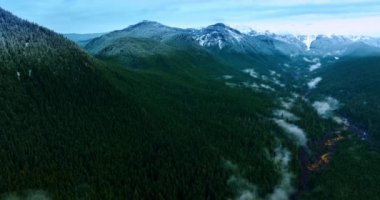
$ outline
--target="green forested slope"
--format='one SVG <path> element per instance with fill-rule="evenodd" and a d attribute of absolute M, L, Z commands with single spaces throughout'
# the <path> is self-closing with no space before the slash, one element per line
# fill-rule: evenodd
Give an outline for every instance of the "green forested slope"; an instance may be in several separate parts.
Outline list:
<path fill-rule="evenodd" d="M 344 114 L 356 121 L 364 128 L 368 128 L 371 133 L 377 138 L 380 138 L 380 131 L 379 133 L 380 125 L 380 107 L 378 103 L 380 100 L 380 79 L 378 78 L 380 75 L 380 57 L 348 57 L 327 67 L 320 72 L 320 74 L 323 79 L 318 90 L 319 92 L 335 96 L 337 98 L 343 103 L 343 110 Z"/>
<path fill-rule="evenodd" d="M 338 61 L 321 68 L 315 75 L 322 78 L 321 82 L 312 94 L 312 98 L 320 98 L 324 96 L 331 96 L 338 99 L 341 103 L 341 107 L 337 112 L 341 116 L 346 117 L 351 125 L 359 129 L 355 131 L 351 129 L 343 135 L 346 138 L 338 145 L 332 158 L 330 167 L 324 170 L 313 174 L 314 188 L 311 193 L 306 195 L 305 198 L 312 199 L 380 199 L 376 192 L 380 189 L 378 184 L 380 176 L 377 169 L 380 167 L 379 135 L 380 121 L 380 108 L 378 104 L 380 100 L 380 79 L 378 78 L 380 74 L 380 61 L 379 57 L 368 56 L 362 57 L 351 56 L 342 58 Z"/>
<path fill-rule="evenodd" d="M 258 95 L 247 89 L 235 90 L 227 87 L 216 79 L 211 79 L 210 70 L 201 68 L 193 69 L 195 65 L 182 63 L 184 73 L 179 77 L 179 70 L 174 70 L 180 63 L 181 59 L 177 54 L 160 59 L 165 62 L 145 61 L 163 67 L 154 70 L 136 71 L 125 70 L 111 61 L 101 62 L 90 57 L 75 45 L 49 30 L 19 19 L 0 9 L 1 54 L 0 103 L 1 108 L 0 135 L 0 194 L 5 195 L 13 194 L 17 195 L 32 190 L 43 190 L 54 199 L 222 199 L 236 196 L 236 191 L 226 183 L 234 174 L 225 167 L 226 161 L 239 165 L 239 174 L 243 174 L 247 180 L 258 186 L 261 195 L 271 192 L 279 177 L 271 159 L 276 143 L 273 136 L 277 130 L 271 121 L 263 116 L 268 114 L 267 107 L 271 105 L 271 98 L 265 95 Z"/>

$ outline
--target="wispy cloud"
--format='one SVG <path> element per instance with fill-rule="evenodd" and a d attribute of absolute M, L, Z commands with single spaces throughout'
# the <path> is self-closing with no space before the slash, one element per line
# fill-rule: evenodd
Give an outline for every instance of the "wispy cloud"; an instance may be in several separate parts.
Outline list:
<path fill-rule="evenodd" d="M 318 78 L 315 78 L 308 82 L 307 84 L 309 88 L 309 89 L 313 89 L 317 87 L 316 86 L 322 81 L 322 78 L 320 77 L 316 77 Z"/>
<path fill-rule="evenodd" d="M 296 144 L 303 146 L 305 146 L 307 142 L 306 133 L 299 127 L 293 124 L 289 123 L 282 119 L 275 119 L 276 124 L 283 129 L 288 136 L 294 140 Z"/>
<path fill-rule="evenodd" d="M 290 170 L 290 164 L 292 157 L 291 153 L 285 148 L 279 146 L 274 149 L 274 154 L 272 158 L 270 158 L 273 163 L 274 168 L 279 175 L 279 181 L 274 187 L 272 192 L 265 195 L 265 198 L 260 197 L 258 191 L 258 187 L 243 176 L 240 172 L 240 170 L 237 165 L 227 160 L 224 167 L 232 173 L 227 182 L 227 183 L 236 193 L 235 200 L 288 200 L 290 195 L 295 191 L 292 185 L 292 181 L 294 177 L 293 173 Z"/>
<path fill-rule="evenodd" d="M 314 107 L 314 108 L 321 117 L 326 118 L 331 117 L 333 113 L 333 111 L 337 110 L 341 105 L 339 101 L 338 100 L 331 97 L 327 97 L 322 101 L 315 101 L 312 106 Z"/>
<path fill-rule="evenodd" d="M 281 110 L 277 110 L 273 111 L 274 116 L 280 118 L 285 119 L 289 121 L 296 121 L 300 120 L 300 118 L 292 113 L 286 110 L 279 109 Z"/>
<path fill-rule="evenodd" d="M 0 6 L 5 8 L 24 18 L 31 20 L 60 32 L 101 32 L 124 28 L 129 25 L 145 19 L 158 21 L 172 26 L 187 27 L 195 27 L 204 26 L 218 22 L 222 22 L 232 25 L 243 25 L 256 28 L 275 31 L 306 32 L 308 28 L 324 33 L 328 31 L 339 32 L 343 26 L 356 25 L 355 29 L 344 28 L 346 32 L 361 30 L 360 33 L 372 35 L 378 34 L 380 37 L 380 30 L 367 25 L 380 24 L 380 2 L 376 0 L 292 0 L 285 1 L 281 0 L 217 0 L 202 1 L 198 0 L 186 0 L 182 1 L 166 0 L 149 1 L 145 0 L 131 0 L 127 1 L 121 0 L 80 0 L 35 0 L 31 1 L 19 0 L 0 0 Z M 325 29 L 319 26 L 328 22 Z M 357 20 L 364 21 L 364 25 L 359 24 Z"/>

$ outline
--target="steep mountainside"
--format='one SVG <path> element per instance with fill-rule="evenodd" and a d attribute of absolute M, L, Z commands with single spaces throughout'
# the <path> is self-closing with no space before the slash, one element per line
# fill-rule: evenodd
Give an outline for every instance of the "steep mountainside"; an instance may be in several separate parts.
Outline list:
<path fill-rule="evenodd" d="M 332 158 L 331 166 L 321 173 L 314 174 L 315 189 L 309 194 L 304 197 L 307 199 L 379 199 L 376 191 L 379 189 L 377 184 L 379 176 L 374 176 L 380 166 L 380 147 L 379 116 L 380 112 L 378 104 L 380 97 L 379 82 L 378 78 L 380 70 L 379 60 L 379 56 L 367 56 L 369 54 L 353 53 L 348 56 L 344 56 L 334 61 L 329 58 L 318 60 L 322 63 L 320 68 L 308 73 L 309 81 L 309 87 L 313 85 L 311 92 L 308 93 L 308 97 L 314 106 L 324 119 L 332 118 L 341 124 L 345 124 L 345 128 L 350 134 L 344 136 L 339 145 Z M 330 151 L 329 153 L 324 155 L 331 155 Z M 362 50 L 368 50 L 367 47 Z"/>
<path fill-rule="evenodd" d="M 380 81 L 378 78 L 380 75 L 380 52 L 377 57 L 347 57 L 323 69 L 317 74 L 323 78 L 323 79 L 318 90 L 322 93 L 335 96 L 339 99 L 341 99 L 344 104 L 344 109 L 347 114 L 355 119 L 355 121 L 360 121 L 363 127 L 370 129 L 374 136 L 380 138 L 380 132 L 378 131 L 380 128 L 380 117 L 379 119 L 380 108 L 377 102 L 380 102 Z"/>
<path fill-rule="evenodd" d="M 279 51 L 273 43 L 272 39 L 257 37 L 253 37 L 242 33 L 223 24 L 215 24 L 202 29 L 182 29 L 169 27 L 156 22 L 144 21 L 142 22 L 119 31 L 115 31 L 93 40 L 84 48 L 94 54 L 101 55 L 105 48 L 106 49 L 116 45 L 121 38 L 141 38 L 153 40 L 160 42 L 175 48 L 188 49 L 186 48 L 197 46 L 210 51 L 217 52 L 221 51 L 235 53 L 255 54 L 274 55 L 280 55 L 285 53 L 280 51 Z M 275 42 L 281 43 L 279 40 Z"/>
<path fill-rule="evenodd" d="M 132 51 L 125 50 L 125 45 L 118 45 L 122 39 L 127 39 L 131 40 L 136 38 L 153 40 L 175 48 L 185 50 L 190 47 L 199 46 L 203 49 L 218 54 L 222 52 L 229 54 L 235 54 L 280 56 L 283 55 L 294 57 L 302 55 L 323 56 L 342 56 L 359 52 L 364 56 L 368 56 L 376 54 L 380 51 L 377 38 L 365 37 L 351 37 L 334 35 L 330 36 L 321 35 L 315 36 L 309 36 L 279 35 L 267 32 L 263 34 L 255 32 L 244 33 L 220 23 L 200 29 L 181 29 L 166 26 L 156 22 L 146 21 L 142 22 L 122 30 L 112 32 L 89 42 L 84 48 L 93 54 L 101 56 L 107 54 L 106 56 L 123 54 L 130 57 Z M 114 53 L 122 51 L 116 46 L 124 46 L 123 53 Z M 108 52 L 111 48 L 113 52 Z"/>
<path fill-rule="evenodd" d="M 262 79 L 262 92 L 255 92 L 248 82 L 253 79 L 254 72 L 249 70 L 234 70 L 217 59 L 210 59 L 210 53 L 202 50 L 201 54 L 177 51 L 166 53 L 162 56 L 148 52 L 148 47 L 157 45 L 157 39 L 143 41 L 136 39 L 126 40 L 126 44 L 136 43 L 134 48 L 140 49 L 143 55 L 137 62 L 148 67 L 144 70 L 128 70 L 111 60 L 105 62 L 93 59 L 73 43 L 47 29 L 20 19 L 1 9 L 0 13 L 1 53 L 0 104 L 2 108 L 0 112 L 0 161 L 2 165 L 0 172 L 0 198 L 91 199 L 207 199 L 242 198 L 246 195 L 269 198 L 279 191 L 288 195 L 293 191 L 293 179 L 289 174 L 298 167 L 296 158 L 290 161 L 291 154 L 298 149 L 274 124 L 271 107 L 276 104 L 270 93 L 272 87 L 263 83 L 271 83 L 275 87 L 274 79 Z M 239 78 L 225 82 L 232 75 Z M 246 83 L 232 82 L 244 79 Z M 229 88 L 237 83 L 238 88 Z"/>
<path fill-rule="evenodd" d="M 6 196 L 12 193 L 20 194 L 32 190 L 44 190 L 55 199 L 68 199 L 79 198 L 79 195 L 93 191 L 96 184 L 105 184 L 96 180 L 106 179 L 96 169 L 102 168 L 106 171 L 111 149 L 106 153 L 103 148 L 112 147 L 116 148 L 122 144 L 113 142 L 117 137 L 107 140 L 109 133 L 117 134 L 121 128 L 126 132 L 137 129 L 139 123 L 136 118 L 143 116 L 134 103 L 124 97 L 111 86 L 98 71 L 97 62 L 77 47 L 74 43 L 51 31 L 39 26 L 20 19 L 8 12 L 0 9 L 0 32 L 1 36 L 0 53 L 1 60 L 0 64 L 1 76 L 0 101 L 1 105 L 0 158 L 2 164 L 1 173 L 0 193 Z M 135 116 L 122 115 L 127 109 L 129 113 L 135 113 Z M 105 195 L 105 191 L 99 190 L 99 196 Z"/>

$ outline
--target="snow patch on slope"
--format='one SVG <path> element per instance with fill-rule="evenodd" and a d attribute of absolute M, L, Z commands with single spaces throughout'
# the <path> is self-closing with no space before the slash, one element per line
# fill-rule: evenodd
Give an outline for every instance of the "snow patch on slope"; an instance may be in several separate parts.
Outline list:
<path fill-rule="evenodd" d="M 228 30 L 228 33 L 238 42 L 240 42 L 242 39 L 242 35 L 236 33 L 230 30 Z"/>
<path fill-rule="evenodd" d="M 312 43 L 316 38 L 316 36 L 306 36 L 302 41 L 306 46 L 308 51 L 309 51 Z"/>
<path fill-rule="evenodd" d="M 282 83 L 275 77 L 272 78 L 273 83 L 281 87 L 285 87 L 285 84 Z"/>
<path fill-rule="evenodd" d="M 260 84 L 260 87 L 266 89 L 266 90 L 275 91 L 275 89 L 268 85 L 264 84 Z"/>
<path fill-rule="evenodd" d="M 255 78 L 259 78 L 259 74 L 256 72 L 255 71 L 253 68 L 249 68 L 251 69 L 247 69 L 243 70 L 243 72 L 248 74 L 252 77 Z"/>
<path fill-rule="evenodd" d="M 320 62 L 315 64 L 310 65 L 309 71 L 311 72 L 315 70 L 320 68 L 322 65 Z"/>
<path fill-rule="evenodd" d="M 243 86 L 247 88 L 250 88 L 256 91 L 259 91 L 260 87 L 259 85 L 255 83 L 243 82 Z"/>
<path fill-rule="evenodd" d="M 209 33 L 207 34 L 193 37 L 193 39 L 194 39 L 198 42 L 200 46 L 207 47 L 218 46 L 221 51 L 225 46 L 225 42 L 224 44 L 222 37 L 218 36 L 213 36 L 213 35 Z"/>

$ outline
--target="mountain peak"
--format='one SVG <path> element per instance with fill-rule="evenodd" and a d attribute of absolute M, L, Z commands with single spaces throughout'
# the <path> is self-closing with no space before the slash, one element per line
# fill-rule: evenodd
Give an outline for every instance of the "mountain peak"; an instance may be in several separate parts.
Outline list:
<path fill-rule="evenodd" d="M 168 26 L 162 24 L 158 22 L 146 20 L 145 20 L 130 26 L 124 29 L 125 30 L 129 30 L 146 29 L 150 29 L 154 30 L 154 29 L 158 30 L 163 29 L 175 29 Z"/>
<path fill-rule="evenodd" d="M 207 29 L 223 29 L 236 30 L 223 23 L 216 23 L 216 24 L 208 26 Z"/>
<path fill-rule="evenodd" d="M 144 25 L 164 25 L 160 23 L 159 22 L 147 20 L 144 20 L 140 22 L 137 24 Z"/>
<path fill-rule="evenodd" d="M 217 23 L 213 25 L 211 25 L 205 28 L 207 30 L 222 32 L 228 31 L 227 32 L 240 35 L 241 33 L 240 31 L 230 27 L 227 25 L 223 23 Z"/>
<path fill-rule="evenodd" d="M 217 23 L 213 25 L 210 26 L 221 27 L 229 27 L 223 23 Z"/>
<path fill-rule="evenodd" d="M 129 26 L 134 28 L 139 27 L 147 27 L 145 26 L 150 27 L 168 27 L 160 23 L 155 21 L 144 20 L 134 25 Z"/>

